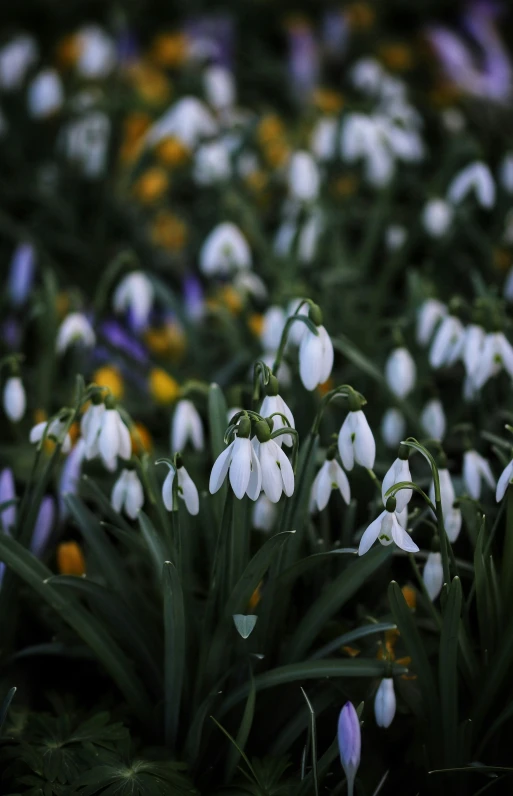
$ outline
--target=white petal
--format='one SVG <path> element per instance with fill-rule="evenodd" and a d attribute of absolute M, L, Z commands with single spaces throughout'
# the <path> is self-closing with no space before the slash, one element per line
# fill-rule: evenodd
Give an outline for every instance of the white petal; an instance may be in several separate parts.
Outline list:
<path fill-rule="evenodd" d="M 462 520 L 461 512 L 459 508 L 452 508 L 447 516 L 444 513 L 444 523 L 447 537 L 451 543 L 454 543 L 457 539 L 461 530 Z"/>
<path fill-rule="evenodd" d="M 307 390 L 312 391 L 320 383 L 320 379 L 322 368 L 322 343 L 319 335 L 314 335 L 308 328 L 301 341 L 299 353 L 299 358 L 300 376 L 304 386 Z"/>
<path fill-rule="evenodd" d="M 175 473 L 174 468 L 170 468 L 168 474 L 165 479 L 163 483 L 162 490 L 162 497 L 165 507 L 169 511 L 173 511 L 173 484 Z"/>
<path fill-rule="evenodd" d="M 331 374 L 334 361 L 334 351 L 332 342 L 330 337 L 324 326 L 317 327 L 321 340 L 322 347 L 321 368 L 319 378 L 319 383 L 323 384 L 327 381 Z"/>
<path fill-rule="evenodd" d="M 400 525 L 394 514 L 392 521 L 392 538 L 396 545 L 407 552 L 417 552 L 419 548 L 412 539 L 410 535 Z"/>
<path fill-rule="evenodd" d="M 369 469 L 373 469 L 376 452 L 376 447 L 373 435 L 364 413 L 361 411 L 354 412 L 355 432 L 354 450 L 357 463 Z"/>
<path fill-rule="evenodd" d="M 391 724 L 395 715 L 396 709 L 396 700 L 394 688 L 393 679 L 389 677 L 382 680 L 375 695 L 374 708 L 376 723 L 379 727 L 388 728 Z"/>
<path fill-rule="evenodd" d="M 129 430 L 120 417 L 119 413 L 117 413 L 118 437 L 119 442 L 118 447 L 118 453 L 121 458 L 126 460 L 130 459 L 132 451 L 132 445 Z"/>
<path fill-rule="evenodd" d="M 116 409 L 107 409 L 104 414 L 102 420 L 101 429 L 99 434 L 98 443 L 99 451 L 104 462 L 110 461 L 116 458 L 119 450 L 119 438 L 118 415 Z"/>
<path fill-rule="evenodd" d="M 349 412 L 342 425 L 338 437 L 338 448 L 344 469 L 348 471 L 352 470 L 354 466 L 354 451 L 352 438 L 353 430 L 352 417 L 353 413 Z"/>
<path fill-rule="evenodd" d="M 330 469 L 331 481 L 335 480 L 341 494 L 346 504 L 349 505 L 351 499 L 350 486 L 347 476 L 336 460 L 332 460 L 330 464 Z"/>
<path fill-rule="evenodd" d="M 381 531 L 382 522 L 386 514 L 385 510 L 368 526 L 361 538 L 359 546 L 358 553 L 360 556 L 365 554 L 372 546 L 377 539 Z"/>
<path fill-rule="evenodd" d="M 294 475 L 291 463 L 281 448 L 277 446 L 277 456 L 282 478 L 284 492 L 287 497 L 290 497 L 294 491 Z"/>
<path fill-rule="evenodd" d="M 42 438 L 47 425 L 47 421 L 43 421 L 34 426 L 31 430 L 29 436 L 29 441 L 32 443 L 39 442 Z"/>
<path fill-rule="evenodd" d="M 184 467 L 178 468 L 178 481 L 182 491 L 182 497 L 189 513 L 194 516 L 199 513 L 199 496 L 198 491 L 194 483 Z"/>
<path fill-rule="evenodd" d="M 229 472 L 230 483 L 235 494 L 238 499 L 242 499 L 247 489 L 251 473 L 251 444 L 249 439 L 241 437 L 237 437 L 234 442 L 234 447 Z"/>
<path fill-rule="evenodd" d="M 312 495 L 315 505 L 319 511 L 323 511 L 329 501 L 332 489 L 332 482 L 329 471 L 329 462 L 324 462 L 316 477 L 312 486 Z"/>
<path fill-rule="evenodd" d="M 464 453 L 463 464 L 463 479 L 467 490 L 469 494 L 473 499 L 478 500 L 480 496 L 481 488 L 481 481 L 478 462 L 474 451 L 467 451 Z"/>
<path fill-rule="evenodd" d="M 277 452 L 282 450 L 270 440 L 269 442 L 261 443 L 260 450 L 260 462 L 262 473 L 262 487 L 269 500 L 274 503 L 278 502 L 281 496 L 283 489 L 283 482 L 281 472 L 277 462 Z"/>
<path fill-rule="evenodd" d="M 132 471 L 128 473 L 127 484 L 127 488 L 125 502 L 125 510 L 127 515 L 132 519 L 136 519 L 144 503 L 144 494 L 143 489 L 136 472 Z"/>
<path fill-rule="evenodd" d="M 114 509 L 118 513 L 120 513 L 125 500 L 128 485 L 127 481 L 128 471 L 124 469 L 114 485 L 111 495 L 111 503 Z"/>
<path fill-rule="evenodd" d="M 11 376 L 7 381 L 5 385 L 3 399 L 5 413 L 12 422 L 18 422 L 24 415 L 26 407 L 26 396 L 22 381 L 18 376 Z"/>
<path fill-rule="evenodd" d="M 221 488 L 229 469 L 232 457 L 235 439 L 217 458 L 213 466 L 210 477 L 209 486 L 209 490 L 211 494 L 215 493 Z"/>
<path fill-rule="evenodd" d="M 441 554 L 438 552 L 431 552 L 428 556 L 423 573 L 423 579 L 426 589 L 431 600 L 434 601 L 441 591 L 443 584 L 443 570 L 441 558 Z"/>
<path fill-rule="evenodd" d="M 251 452 L 251 473 L 247 489 L 248 496 L 251 500 L 255 501 L 259 498 L 262 487 L 262 473 L 260 463 L 255 449 L 252 445 Z"/>
<path fill-rule="evenodd" d="M 496 481 L 488 461 L 478 454 L 479 460 L 479 468 L 481 475 L 490 488 L 494 490 L 496 486 Z"/>

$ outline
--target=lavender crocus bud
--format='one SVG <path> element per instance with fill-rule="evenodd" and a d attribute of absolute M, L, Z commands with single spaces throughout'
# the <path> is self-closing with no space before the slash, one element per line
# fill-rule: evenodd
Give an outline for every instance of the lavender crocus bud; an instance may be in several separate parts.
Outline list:
<path fill-rule="evenodd" d="M 348 796 L 353 796 L 354 788 L 354 780 L 360 763 L 361 747 L 361 739 L 360 722 L 354 706 L 351 702 L 347 702 L 342 709 L 338 721 L 338 742 L 341 762 L 347 779 L 347 790 Z"/>
<path fill-rule="evenodd" d="M 63 498 L 67 494 L 76 494 L 78 491 L 78 485 L 82 471 L 82 467 L 86 449 L 86 442 L 84 438 L 80 438 L 72 449 L 69 455 L 65 461 L 60 476 L 58 501 L 59 499 L 59 514 L 61 521 L 65 519 L 68 513 L 66 504 Z"/>
<path fill-rule="evenodd" d="M 13 253 L 10 264 L 7 291 L 11 304 L 16 308 L 22 306 L 30 293 L 32 287 L 36 262 L 36 255 L 35 250 L 32 244 L 25 242 L 18 245 Z"/>
<path fill-rule="evenodd" d="M 4 468 L 0 474 L 0 505 L 12 501 L 16 499 L 15 485 L 12 470 L 9 468 Z M 0 511 L 0 526 L 5 533 L 10 533 L 16 522 L 16 505 L 11 505 Z"/>
<path fill-rule="evenodd" d="M 42 500 L 34 528 L 30 548 L 32 553 L 38 557 L 42 556 L 49 541 L 50 535 L 55 523 L 55 504 L 53 499 L 50 495 L 46 495 Z"/>

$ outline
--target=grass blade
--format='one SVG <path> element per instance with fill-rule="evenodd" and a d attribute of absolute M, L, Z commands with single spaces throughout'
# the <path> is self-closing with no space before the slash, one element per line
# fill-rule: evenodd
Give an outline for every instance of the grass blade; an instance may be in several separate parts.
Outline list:
<path fill-rule="evenodd" d="M 8 692 L 4 699 L 0 708 L 0 734 L 1 734 L 11 703 L 15 695 L 17 688 L 15 687 L 11 687 Z"/>
<path fill-rule="evenodd" d="M 226 767 L 226 781 L 230 782 L 246 745 L 253 721 L 255 708 L 256 696 L 256 692 L 253 673 L 250 669 L 250 687 L 244 711 L 237 735 L 235 740 L 236 744 L 229 750 Z"/>
<path fill-rule="evenodd" d="M 164 643 L 165 647 L 164 662 L 165 697 L 165 732 L 166 742 L 174 749 L 176 742 L 185 668 L 185 619 L 182 589 L 178 573 L 175 567 L 170 561 L 166 561 L 163 571 L 164 629 Z"/>
<path fill-rule="evenodd" d="M 460 618 L 462 603 L 462 592 L 460 579 L 456 577 L 451 583 L 444 611 L 440 638 L 439 655 L 439 683 L 442 723 L 444 738 L 444 753 L 448 764 L 458 764 L 458 641 Z"/>

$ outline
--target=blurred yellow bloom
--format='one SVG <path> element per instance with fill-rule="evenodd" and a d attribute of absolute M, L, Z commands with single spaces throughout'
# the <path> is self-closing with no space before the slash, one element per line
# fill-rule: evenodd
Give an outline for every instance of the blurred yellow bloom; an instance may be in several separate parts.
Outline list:
<path fill-rule="evenodd" d="M 63 319 L 68 313 L 70 308 L 70 300 L 69 295 L 64 291 L 62 291 L 57 294 L 56 299 L 56 311 L 59 319 Z"/>
<path fill-rule="evenodd" d="M 159 167 L 155 166 L 150 168 L 140 176 L 134 185 L 132 190 L 135 197 L 144 204 L 150 204 L 160 199 L 169 187 L 169 177 L 165 171 Z"/>
<path fill-rule="evenodd" d="M 493 259 L 494 265 L 496 269 L 504 272 L 509 271 L 512 265 L 512 252 L 504 248 L 495 248 L 493 251 Z"/>
<path fill-rule="evenodd" d="M 107 365 L 96 370 L 93 375 L 93 381 L 99 386 L 107 388 L 115 398 L 119 399 L 123 396 L 124 390 L 123 380 L 120 372 L 116 367 Z"/>
<path fill-rule="evenodd" d="M 259 193 L 266 187 L 268 182 L 268 178 L 265 172 L 261 170 L 255 170 L 247 174 L 245 178 L 245 182 L 249 189 L 255 192 L 255 193 Z"/>
<path fill-rule="evenodd" d="M 222 288 L 219 292 L 219 298 L 222 304 L 233 314 L 238 314 L 242 311 L 243 303 L 241 295 L 231 286 L 227 285 Z"/>
<path fill-rule="evenodd" d="M 252 594 L 248 604 L 248 611 L 254 611 L 257 606 L 261 600 L 262 594 L 262 582 L 260 582 Z"/>
<path fill-rule="evenodd" d="M 152 241 L 154 244 L 174 253 L 180 252 L 183 248 L 187 239 L 187 226 L 182 220 L 169 211 L 162 210 L 157 213 L 152 223 L 150 232 Z"/>
<path fill-rule="evenodd" d="M 137 159 L 143 148 L 144 135 L 149 128 L 151 123 L 151 119 L 148 114 L 138 112 L 128 115 L 125 119 L 123 125 L 123 137 L 120 148 L 120 158 L 123 163 L 131 163 Z"/>
<path fill-rule="evenodd" d="M 285 139 L 283 138 L 277 138 L 267 143 L 263 148 L 263 154 L 266 161 L 271 168 L 278 168 L 285 165 L 290 156 L 290 149 Z"/>
<path fill-rule="evenodd" d="M 181 65 L 187 56 L 189 43 L 187 37 L 182 33 L 163 33 L 156 36 L 152 44 L 150 53 L 153 60 L 161 66 L 167 68 L 175 68 Z"/>
<path fill-rule="evenodd" d="M 80 435 L 80 427 L 79 423 L 75 421 L 70 427 L 68 433 L 70 437 L 72 444 L 73 445 L 74 445 Z"/>
<path fill-rule="evenodd" d="M 314 91 L 313 98 L 313 102 L 316 108 L 321 112 L 327 114 L 336 114 L 341 110 L 344 104 L 344 96 L 339 92 L 325 88 L 319 88 Z"/>
<path fill-rule="evenodd" d="M 327 381 L 319 385 L 317 388 L 318 393 L 322 396 L 326 395 L 330 390 L 334 389 L 334 383 L 332 378 L 330 377 Z"/>
<path fill-rule="evenodd" d="M 74 34 L 69 34 L 61 39 L 57 44 L 56 53 L 56 62 L 61 69 L 65 69 L 68 68 L 76 63 L 80 54 L 80 44 L 78 36 Z"/>
<path fill-rule="evenodd" d="M 282 136 L 284 133 L 284 126 L 278 116 L 271 114 L 262 118 L 258 125 L 257 132 L 257 138 L 260 144 L 264 145 L 272 140 Z"/>
<path fill-rule="evenodd" d="M 57 548 L 57 566 L 60 574 L 67 575 L 81 576 L 85 574 L 85 560 L 80 546 L 74 541 L 60 543 Z"/>
<path fill-rule="evenodd" d="M 411 48 L 402 43 L 389 43 L 381 46 L 378 51 L 380 57 L 384 64 L 390 71 L 401 72 L 411 69 L 414 63 L 414 57 Z"/>
<path fill-rule="evenodd" d="M 412 611 L 416 609 L 416 603 L 417 595 L 415 589 L 407 585 L 402 588 L 402 592 L 406 602 L 408 606 Z"/>
<path fill-rule="evenodd" d="M 450 83 L 444 81 L 437 84 L 429 93 L 430 102 L 437 108 L 444 108 L 453 106 L 461 97 L 461 92 L 458 87 Z"/>
<path fill-rule="evenodd" d="M 360 653 L 361 652 L 359 649 L 349 646 L 343 646 L 342 649 L 346 654 L 353 658 L 353 657 L 357 657 Z"/>
<path fill-rule="evenodd" d="M 175 360 L 179 360 L 185 352 L 187 345 L 186 337 L 182 329 L 178 323 L 171 322 L 159 328 L 148 329 L 145 333 L 144 339 L 149 349 L 158 356 L 165 357 L 169 357 Z"/>
<path fill-rule="evenodd" d="M 130 430 L 130 435 L 132 444 L 132 448 L 135 455 L 140 455 L 145 452 L 150 452 L 153 447 L 153 443 L 151 435 L 145 425 L 137 421 Z"/>
<path fill-rule="evenodd" d="M 345 7 L 345 18 L 348 25 L 351 29 L 361 31 L 369 28 L 375 23 L 375 12 L 368 3 L 362 2 L 354 2 Z"/>
<path fill-rule="evenodd" d="M 356 176 L 348 174 L 337 178 L 332 184 L 331 187 L 332 193 L 340 197 L 346 197 L 354 195 L 358 188 L 359 182 Z"/>
<path fill-rule="evenodd" d="M 142 99 L 148 103 L 154 105 L 160 105 L 169 101 L 171 96 L 171 82 L 163 72 L 155 66 L 141 61 L 131 67 L 128 73 L 134 87 Z"/>
<path fill-rule="evenodd" d="M 150 371 L 149 380 L 149 387 L 151 395 L 157 403 L 164 404 L 168 404 L 174 401 L 178 396 L 180 392 L 180 387 L 177 381 L 162 369 L 155 368 Z"/>
<path fill-rule="evenodd" d="M 264 317 L 262 314 L 254 313 L 248 317 L 248 326 L 255 337 L 260 337 L 262 333 L 264 324 Z"/>
<path fill-rule="evenodd" d="M 187 162 L 191 154 L 189 149 L 177 138 L 173 136 L 168 136 L 156 144 L 155 149 L 156 156 L 161 162 L 167 166 L 172 167 L 180 166 Z"/>

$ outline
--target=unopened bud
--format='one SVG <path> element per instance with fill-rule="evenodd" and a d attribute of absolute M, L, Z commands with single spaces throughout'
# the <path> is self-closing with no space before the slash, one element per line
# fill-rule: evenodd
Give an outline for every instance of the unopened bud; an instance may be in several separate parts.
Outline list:
<path fill-rule="evenodd" d="M 320 308 L 317 304 L 312 304 L 309 308 L 309 317 L 312 322 L 317 326 L 321 326 L 323 322 L 323 317 L 322 312 Z"/>
<path fill-rule="evenodd" d="M 385 507 L 387 512 L 391 513 L 395 512 L 396 508 L 396 498 L 393 496 L 391 496 L 387 499 Z"/>

